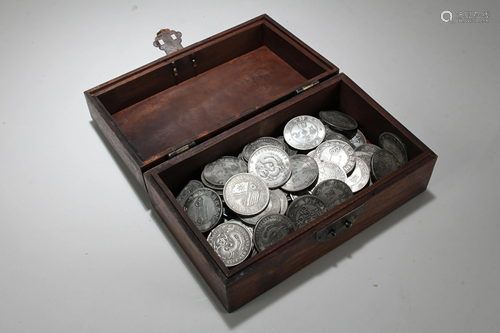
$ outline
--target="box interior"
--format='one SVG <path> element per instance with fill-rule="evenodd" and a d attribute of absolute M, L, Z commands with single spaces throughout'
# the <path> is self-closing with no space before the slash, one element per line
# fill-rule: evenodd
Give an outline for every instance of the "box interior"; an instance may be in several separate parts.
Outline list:
<path fill-rule="evenodd" d="M 291 97 L 294 91 L 312 79 L 333 69 L 301 47 L 276 28 L 264 21 L 247 27 L 238 33 L 230 34 L 202 48 L 193 48 L 193 52 L 189 52 L 175 58 L 175 64 L 167 62 L 124 83 L 95 95 L 116 123 L 141 160 L 146 164 L 151 161 L 160 161 L 162 157 L 191 142 L 198 144 L 262 111 Z"/>
<path fill-rule="evenodd" d="M 332 109 L 342 111 L 354 118 L 359 123 L 359 128 L 370 142 L 377 144 L 379 135 L 386 131 L 393 132 L 402 139 L 406 146 L 410 162 L 424 152 L 411 139 L 407 137 L 390 121 L 371 104 L 361 96 L 345 81 L 332 78 L 326 86 L 312 93 L 305 93 L 295 97 L 279 106 L 262 113 L 216 137 L 209 140 L 189 153 L 185 153 L 165 163 L 166 166 L 159 171 L 156 178 L 159 184 L 196 235 L 205 238 L 189 219 L 175 199 L 183 187 L 192 179 L 200 180 L 200 174 L 206 164 L 222 156 L 237 156 L 246 144 L 262 136 L 278 136 L 283 135 L 283 129 L 287 122 L 294 117 L 307 114 L 318 117 L 319 111 Z M 229 269 L 229 271 L 239 270 L 258 259 L 262 252 L 237 266 Z M 367 191 L 372 187 L 368 187 L 359 192 Z M 203 242 L 207 247 L 209 242 Z M 359 194 L 355 194 L 354 198 Z"/>

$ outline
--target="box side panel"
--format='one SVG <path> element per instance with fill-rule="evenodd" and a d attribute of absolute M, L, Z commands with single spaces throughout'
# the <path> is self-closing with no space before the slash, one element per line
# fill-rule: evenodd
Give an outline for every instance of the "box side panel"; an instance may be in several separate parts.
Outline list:
<path fill-rule="evenodd" d="M 202 276 L 225 308 L 229 311 L 228 307 L 226 291 L 226 278 L 215 263 L 212 258 L 203 247 L 198 240 L 175 210 L 169 201 L 161 191 L 159 187 L 153 178 L 150 173 L 146 173 L 145 178 L 147 187 L 153 206 L 179 244 Z"/>
<path fill-rule="evenodd" d="M 271 247 L 259 254 L 268 256 L 241 272 L 237 275 L 228 279 L 228 294 L 229 312 L 233 311 L 255 298 L 330 251 L 356 235 L 426 189 L 437 157 L 429 154 L 424 161 L 415 164 L 412 170 L 380 185 L 378 189 L 358 200 L 346 202 L 346 206 L 336 214 L 288 243 L 280 248 Z M 325 243 L 316 242 L 316 232 L 320 230 L 348 212 L 360 206 L 364 204 L 363 211 L 351 228 L 347 229 L 340 235 Z"/>
<path fill-rule="evenodd" d="M 93 98 L 88 92 L 85 92 L 85 96 L 91 116 L 94 121 L 101 132 L 118 154 L 134 177 L 144 190 L 146 189 L 140 164 L 136 157 L 137 156 L 124 141 L 119 139 L 121 135 L 117 129 L 112 124 L 110 120 L 106 119 L 98 109 L 94 103 Z"/>
<path fill-rule="evenodd" d="M 300 45 L 280 31 L 277 31 L 268 26 L 265 26 L 264 33 L 264 44 L 277 55 L 285 61 L 307 79 L 311 79 L 325 73 L 327 70 L 325 64 L 319 64 L 310 53 L 304 51 Z M 328 73 L 333 75 L 332 71 L 328 67 Z M 336 67 L 331 64 L 334 69 Z"/>

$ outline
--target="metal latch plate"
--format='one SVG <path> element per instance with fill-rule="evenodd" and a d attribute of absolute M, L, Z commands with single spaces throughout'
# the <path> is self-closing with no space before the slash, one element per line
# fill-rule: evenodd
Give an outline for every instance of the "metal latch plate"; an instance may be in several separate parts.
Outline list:
<path fill-rule="evenodd" d="M 179 50 L 183 48 L 182 44 L 181 46 L 182 38 L 181 40 L 182 33 L 180 32 L 168 29 L 163 29 L 158 32 L 153 45 L 164 51 L 167 55 Z"/>
<path fill-rule="evenodd" d="M 356 219 L 361 213 L 364 207 L 364 203 L 358 207 L 329 225 L 320 230 L 316 232 L 316 240 L 319 242 L 326 242 L 336 237 L 347 229 L 351 227 Z"/>

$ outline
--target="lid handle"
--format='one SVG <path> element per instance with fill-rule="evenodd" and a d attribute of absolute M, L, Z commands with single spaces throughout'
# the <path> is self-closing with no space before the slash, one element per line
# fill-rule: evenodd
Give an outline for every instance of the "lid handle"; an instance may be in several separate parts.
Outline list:
<path fill-rule="evenodd" d="M 154 46 L 159 48 L 159 49 L 164 51 L 168 55 L 179 50 L 183 48 L 182 44 L 181 46 L 182 38 L 181 40 L 182 33 L 180 32 L 168 29 L 163 29 L 158 32 L 154 42 L 153 43 Z"/>

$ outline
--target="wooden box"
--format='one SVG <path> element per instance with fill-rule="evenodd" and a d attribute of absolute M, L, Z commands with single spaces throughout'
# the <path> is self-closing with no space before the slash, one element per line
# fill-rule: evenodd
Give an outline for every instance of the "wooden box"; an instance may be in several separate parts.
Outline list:
<path fill-rule="evenodd" d="M 174 53 L 85 92 L 86 99 L 93 119 L 137 180 L 148 192 L 155 209 L 225 308 L 230 312 L 240 307 L 357 234 L 423 191 L 427 187 L 437 156 L 417 138 L 371 98 L 345 74 L 339 74 L 337 68 L 266 15 L 252 20 Z M 388 130 L 403 139 L 408 151 L 408 163 L 270 247 L 232 268 L 227 268 L 175 199 L 184 185 L 191 179 L 198 179 L 205 164 L 225 155 L 237 156 L 245 145 L 259 137 L 282 135 L 285 123 L 296 116 L 306 114 L 317 116 L 319 111 L 326 109 L 340 110 L 354 118 L 369 141 L 377 143 L 379 135 Z M 333 225 L 337 231 L 336 237 L 326 236 Z M 348 219 L 354 223 L 348 229 L 344 223 Z"/>

